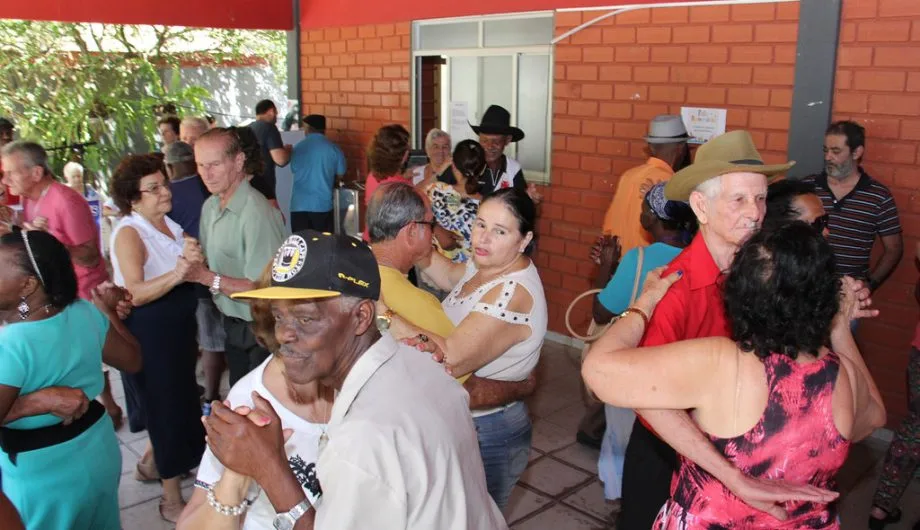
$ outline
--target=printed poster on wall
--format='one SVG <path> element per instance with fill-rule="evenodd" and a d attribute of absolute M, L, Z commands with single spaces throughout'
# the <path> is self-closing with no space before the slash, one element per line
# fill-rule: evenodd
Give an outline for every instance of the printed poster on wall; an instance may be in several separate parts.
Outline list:
<path fill-rule="evenodd" d="M 454 144 L 473 135 L 468 121 L 469 113 L 468 102 L 462 101 L 452 101 L 450 105 L 450 126 L 449 133 Z"/>
<path fill-rule="evenodd" d="M 717 136 L 726 132 L 726 122 L 727 110 L 710 108 L 681 107 L 681 115 L 683 122 L 691 138 L 688 143 L 702 144 Z"/>

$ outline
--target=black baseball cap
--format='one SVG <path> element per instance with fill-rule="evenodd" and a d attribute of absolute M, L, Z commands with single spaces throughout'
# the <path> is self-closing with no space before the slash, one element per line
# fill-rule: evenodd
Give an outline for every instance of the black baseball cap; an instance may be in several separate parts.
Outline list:
<path fill-rule="evenodd" d="M 342 295 L 364 299 L 378 300 L 380 292 L 380 276 L 377 262 L 368 245 L 362 241 L 348 236 L 305 230 L 289 236 L 276 253 L 272 266 L 270 287 L 232 294 L 233 299 L 263 299 L 286 300 L 328 298 Z"/>
<path fill-rule="evenodd" d="M 312 114 L 307 116 L 303 119 L 304 123 L 308 125 L 315 130 L 320 131 L 325 131 L 326 127 L 326 120 L 325 116 L 316 114 Z"/>

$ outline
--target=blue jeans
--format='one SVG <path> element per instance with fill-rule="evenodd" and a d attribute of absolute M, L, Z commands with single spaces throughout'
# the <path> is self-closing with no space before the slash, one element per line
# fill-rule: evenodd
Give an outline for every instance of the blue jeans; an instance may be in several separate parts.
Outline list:
<path fill-rule="evenodd" d="M 600 452 L 598 464 L 598 474 L 604 485 L 604 495 L 607 500 L 614 500 L 622 497 L 622 480 L 626 449 L 629 441 L 636 416 L 634 410 L 605 405 L 606 428 Z"/>
<path fill-rule="evenodd" d="M 528 464 L 532 435 L 532 427 L 527 408 L 523 402 L 516 402 L 505 409 L 488 415 L 474 418 L 482 458 L 484 466 L 488 492 L 500 509 L 504 510 L 512 490 Z"/>

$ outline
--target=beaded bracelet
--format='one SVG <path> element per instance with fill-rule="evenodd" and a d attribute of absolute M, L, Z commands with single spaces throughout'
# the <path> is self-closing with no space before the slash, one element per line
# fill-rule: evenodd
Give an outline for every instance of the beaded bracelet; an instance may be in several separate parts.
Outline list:
<path fill-rule="evenodd" d="M 252 505 L 253 501 L 245 497 L 238 506 L 230 506 L 222 504 L 215 497 L 213 485 L 210 485 L 206 488 L 208 504 L 219 514 L 230 517 L 240 516 Z"/>

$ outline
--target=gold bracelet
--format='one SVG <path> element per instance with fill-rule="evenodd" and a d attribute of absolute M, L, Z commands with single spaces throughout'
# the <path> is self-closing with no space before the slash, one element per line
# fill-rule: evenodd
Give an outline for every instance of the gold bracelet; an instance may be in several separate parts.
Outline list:
<path fill-rule="evenodd" d="M 649 318 L 642 310 L 635 307 L 629 307 L 620 314 L 619 318 L 622 318 L 626 316 L 631 313 L 636 314 L 642 318 L 643 324 L 643 328 L 648 328 Z"/>

